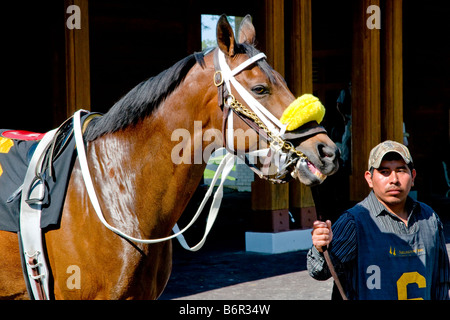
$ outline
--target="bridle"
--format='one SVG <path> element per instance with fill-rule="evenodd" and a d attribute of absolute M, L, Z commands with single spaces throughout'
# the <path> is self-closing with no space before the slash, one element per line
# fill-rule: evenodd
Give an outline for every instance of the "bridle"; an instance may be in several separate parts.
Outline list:
<path fill-rule="evenodd" d="M 258 61 L 266 58 L 265 53 L 259 53 L 248 59 L 232 70 L 227 63 L 223 52 L 218 47 L 214 53 L 214 60 L 215 72 L 213 81 L 218 90 L 218 103 L 223 112 L 222 130 L 223 134 L 223 145 L 227 151 L 242 159 L 260 178 L 276 183 L 287 183 L 284 179 L 289 172 L 294 176 L 295 166 L 299 160 L 306 165 L 308 158 L 304 153 L 296 149 L 288 139 L 305 139 L 319 133 L 326 133 L 325 129 L 316 122 L 310 122 L 291 132 L 286 132 L 286 125 L 281 123 L 272 113 L 255 99 L 235 78 L 237 74 Z M 269 148 L 255 151 L 244 154 L 234 149 L 234 137 L 233 114 L 235 114 L 268 143 Z M 252 153 L 265 157 L 262 169 L 258 168 L 248 160 L 248 155 Z M 231 84 L 248 105 L 246 106 L 239 102 L 231 92 Z M 278 169 L 274 178 L 269 177 L 269 168 L 272 161 Z"/>

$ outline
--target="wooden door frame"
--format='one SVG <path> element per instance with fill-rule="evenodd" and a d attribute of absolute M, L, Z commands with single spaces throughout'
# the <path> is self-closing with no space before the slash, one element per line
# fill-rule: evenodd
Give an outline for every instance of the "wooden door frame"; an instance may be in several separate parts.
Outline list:
<path fill-rule="evenodd" d="M 66 101 L 66 105 L 59 110 L 60 122 L 74 114 L 74 112 L 80 109 L 90 110 L 90 69 L 89 46 L 89 21 L 88 0 L 65 0 L 65 10 L 72 5 L 77 5 L 80 9 L 81 29 L 70 29 L 65 24 L 65 45 Z M 67 20 L 71 13 L 64 12 Z"/>

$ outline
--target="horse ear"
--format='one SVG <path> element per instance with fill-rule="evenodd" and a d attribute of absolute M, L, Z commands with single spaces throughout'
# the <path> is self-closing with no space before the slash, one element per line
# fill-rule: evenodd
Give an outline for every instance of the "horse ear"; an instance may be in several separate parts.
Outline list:
<path fill-rule="evenodd" d="M 256 40 L 256 32 L 254 27 L 252 23 L 252 19 L 250 15 L 246 15 L 242 21 L 239 28 L 239 43 L 243 43 L 245 42 L 249 44 L 254 45 Z"/>
<path fill-rule="evenodd" d="M 218 46 L 222 52 L 231 57 L 235 55 L 235 47 L 236 45 L 234 33 L 225 15 L 221 15 L 218 22 L 216 31 L 217 39 Z"/>

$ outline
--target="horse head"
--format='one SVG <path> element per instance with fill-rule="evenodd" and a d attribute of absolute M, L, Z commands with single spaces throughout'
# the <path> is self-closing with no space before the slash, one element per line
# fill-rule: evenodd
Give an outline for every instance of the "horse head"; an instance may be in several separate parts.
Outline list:
<path fill-rule="evenodd" d="M 217 39 L 218 47 L 215 51 L 214 63 L 216 71 L 213 81 L 218 88 L 219 105 L 222 109 L 224 146 L 249 163 L 249 155 L 262 148 L 262 142 L 266 144 L 265 152 L 255 152 L 259 155 L 264 154 L 253 167 L 255 172 L 262 178 L 281 183 L 297 178 L 304 184 L 310 186 L 322 183 L 325 178 L 338 170 L 339 150 L 327 135 L 325 129 L 319 125 L 325 111 L 319 100 L 311 95 L 296 100 L 282 76 L 267 63 L 264 55 L 255 48 L 255 30 L 250 16 L 246 16 L 241 23 L 237 42 L 233 31 L 226 17 L 222 15 L 217 24 Z"/>

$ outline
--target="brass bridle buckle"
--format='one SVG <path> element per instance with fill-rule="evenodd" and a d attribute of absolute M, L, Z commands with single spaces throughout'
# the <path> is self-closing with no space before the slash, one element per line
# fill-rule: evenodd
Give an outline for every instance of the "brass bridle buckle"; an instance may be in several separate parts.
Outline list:
<path fill-rule="evenodd" d="M 214 80 L 213 78 L 215 86 L 218 87 L 222 85 L 224 81 L 223 76 L 221 71 L 219 70 L 220 71 L 216 71 L 214 75 Z"/>

